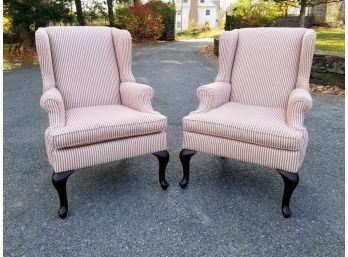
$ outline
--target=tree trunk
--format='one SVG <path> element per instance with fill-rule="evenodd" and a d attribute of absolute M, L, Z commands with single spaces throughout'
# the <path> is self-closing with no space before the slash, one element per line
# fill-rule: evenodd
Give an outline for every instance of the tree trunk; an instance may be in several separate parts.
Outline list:
<path fill-rule="evenodd" d="M 81 1 L 82 0 L 75 0 L 76 11 L 77 15 L 77 19 L 80 26 L 84 26 L 86 25 L 85 22 L 82 10 Z"/>
<path fill-rule="evenodd" d="M 113 5 L 113 0 L 107 0 L 108 11 L 109 23 L 110 27 L 114 27 L 114 20 Z"/>
<path fill-rule="evenodd" d="M 18 44 L 19 50 L 20 52 L 20 48 L 23 47 L 23 52 L 26 52 L 32 50 L 34 47 L 35 40 L 35 36 L 34 33 L 31 32 L 29 27 L 26 26 L 21 24 L 22 25 L 19 25 L 15 28 L 16 34 L 18 37 Z"/>
<path fill-rule="evenodd" d="M 191 0 L 191 4 L 189 14 L 189 26 L 197 24 L 198 20 L 198 15 L 197 4 L 197 0 Z"/>
<path fill-rule="evenodd" d="M 305 19 L 306 3 L 307 5 L 306 0 L 301 0 L 300 3 L 301 6 L 300 11 L 300 17 L 299 26 L 301 27 L 305 27 Z"/>

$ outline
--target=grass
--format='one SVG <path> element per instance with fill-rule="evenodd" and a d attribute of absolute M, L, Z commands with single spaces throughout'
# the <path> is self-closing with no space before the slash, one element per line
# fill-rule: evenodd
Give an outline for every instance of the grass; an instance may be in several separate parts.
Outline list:
<path fill-rule="evenodd" d="M 176 35 L 175 39 L 180 41 L 181 40 L 195 39 L 204 38 L 212 38 L 222 33 L 224 31 L 221 29 L 211 29 L 207 31 L 206 31 L 196 34 L 182 34 Z"/>
<path fill-rule="evenodd" d="M 344 53 L 345 47 L 345 34 L 344 29 L 338 28 L 328 28 L 318 27 L 313 29 L 317 32 L 316 49 L 317 50 L 335 52 L 340 53 Z"/>
<path fill-rule="evenodd" d="M 344 53 L 345 47 L 345 34 L 344 29 L 340 28 L 333 28 L 315 27 L 314 29 L 317 33 L 316 50 L 326 51 L 340 53 Z M 208 38 L 212 38 L 222 33 L 224 31 L 221 29 L 212 29 L 207 31 L 201 32 L 197 34 L 187 33 L 183 33 L 176 36 L 176 40 L 186 40 L 191 39 Z"/>

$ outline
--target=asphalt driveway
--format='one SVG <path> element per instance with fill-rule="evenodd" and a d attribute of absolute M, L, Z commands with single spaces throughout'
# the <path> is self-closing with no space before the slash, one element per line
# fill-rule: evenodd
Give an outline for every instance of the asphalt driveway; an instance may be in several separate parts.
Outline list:
<path fill-rule="evenodd" d="M 195 91 L 199 85 L 212 82 L 217 72 L 217 66 L 209 61 L 198 52 L 207 42 L 173 42 L 135 48 L 133 52 L 133 70 L 138 82 L 150 84 L 155 90 L 154 107 L 169 119 L 168 140 L 171 157 L 167 170 L 167 179 L 171 186 L 163 192 L 157 180 L 158 161 L 152 154 L 80 170 L 68 180 L 69 214 L 64 221 L 57 216 L 58 196 L 51 183 L 52 170 L 47 160 L 44 143 L 44 131 L 48 124 L 47 115 L 38 107 L 42 89 L 39 67 L 34 65 L 4 73 L 4 256 L 13 256 L 214 256 L 344 256 L 344 98 L 328 95 L 314 95 L 314 108 L 306 120 L 310 138 L 307 154 L 300 175 L 300 182 L 292 198 L 293 216 L 289 219 L 283 219 L 280 209 L 283 186 L 282 179 L 275 170 L 267 168 L 204 154 L 197 154 L 192 159 L 191 181 L 187 189 L 183 190 L 177 185 L 183 174 L 178 156 L 181 146 L 182 117 L 197 107 Z"/>

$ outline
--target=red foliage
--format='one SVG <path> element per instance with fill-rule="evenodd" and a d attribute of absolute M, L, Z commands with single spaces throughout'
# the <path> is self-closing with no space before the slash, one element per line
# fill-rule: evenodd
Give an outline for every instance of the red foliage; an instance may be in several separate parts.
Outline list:
<path fill-rule="evenodd" d="M 154 12 L 150 10 L 148 6 L 144 5 L 137 5 L 135 6 L 131 6 L 127 9 L 126 14 L 124 18 L 124 23 L 127 30 L 131 33 L 133 38 L 137 41 L 155 40 L 160 36 L 163 30 L 163 26 L 161 23 L 161 17 L 159 13 Z"/>

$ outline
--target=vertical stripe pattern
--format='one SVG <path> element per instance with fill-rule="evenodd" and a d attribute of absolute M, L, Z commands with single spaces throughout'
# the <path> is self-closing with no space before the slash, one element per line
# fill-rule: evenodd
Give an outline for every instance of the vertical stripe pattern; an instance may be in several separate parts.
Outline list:
<path fill-rule="evenodd" d="M 287 125 L 291 128 L 293 128 L 301 130 L 305 130 L 305 127 L 303 126 L 305 115 L 312 107 L 312 98 L 308 91 L 302 88 L 297 88 L 291 92 L 288 103 L 287 112 Z"/>
<path fill-rule="evenodd" d="M 219 53 L 219 73 L 214 81 L 230 83 L 230 87 L 210 84 L 203 86 L 197 90 L 199 105 L 196 111 L 190 113 L 183 121 L 183 148 L 194 150 L 293 172 L 297 173 L 304 159 L 308 141 L 308 133 L 303 124 L 305 113 L 312 108 L 312 100 L 308 90 L 309 79 L 316 36 L 314 31 L 301 28 L 247 28 L 223 33 L 220 37 Z M 226 96 L 231 97 L 226 100 Z"/>
<path fill-rule="evenodd" d="M 226 31 L 221 34 L 219 38 L 219 69 L 217 77 L 215 78 L 215 82 L 225 82 L 230 83 L 231 81 L 231 73 L 237 47 L 238 43 L 238 34 L 239 30 L 235 30 L 231 31 Z"/>
<path fill-rule="evenodd" d="M 51 151 L 48 151 L 48 158 L 50 163 L 56 172 L 60 172 L 88 167 L 96 165 L 133 157 L 151 153 L 165 150 L 167 149 L 166 132 L 154 134 L 111 141 L 95 144 L 71 148 L 61 149 L 55 149 Z"/>
<path fill-rule="evenodd" d="M 131 69 L 132 59 L 132 40 L 131 35 L 128 31 L 124 30 L 119 30 L 115 28 L 111 28 L 112 34 L 112 36 L 115 50 L 117 57 L 117 62 L 120 73 L 120 78 L 121 82 L 135 82 L 135 78 L 134 77 Z"/>
<path fill-rule="evenodd" d="M 159 112 L 155 112 L 152 107 L 151 102 L 152 97 L 153 98 L 154 94 L 154 90 L 150 86 L 143 84 L 136 83 L 130 82 L 122 82 L 120 85 L 120 92 L 122 105 L 126 106 L 132 109 L 142 112 L 157 114 Z"/>
<path fill-rule="evenodd" d="M 153 89 L 147 85 L 137 84 L 131 70 L 132 54 L 131 50 L 132 44 L 129 32 L 107 27 L 72 27 L 55 27 L 39 28 L 36 33 L 36 42 L 43 82 L 43 94 L 40 101 L 41 107 L 48 112 L 49 124 L 45 134 L 46 149 L 49 161 L 55 172 L 59 172 L 86 167 L 167 149 L 166 134 L 167 118 L 152 109 L 151 100 L 154 94 Z M 120 87 L 120 81 L 127 82 L 122 85 L 122 93 Z"/>
<path fill-rule="evenodd" d="M 64 103 L 62 97 L 60 93 L 56 88 L 52 87 L 45 91 L 40 100 L 40 105 L 47 113 L 48 111 L 49 122 L 49 126 L 51 129 L 59 127 L 64 127 L 65 125 L 65 110 Z"/>
<path fill-rule="evenodd" d="M 308 91 L 309 89 L 309 81 L 312 63 L 314 51 L 315 46 L 316 34 L 313 30 L 309 29 L 308 29 L 305 34 L 303 38 L 301 50 L 301 54 L 300 58 L 298 74 L 296 87 L 298 88 L 302 88 Z"/>
<path fill-rule="evenodd" d="M 167 125 L 167 121 L 166 117 L 158 113 L 154 114 L 139 112 L 121 105 L 106 105 L 104 106 L 82 107 L 68 110 L 66 113 L 66 126 L 59 128 L 50 128 L 46 130 L 46 141 L 50 148 L 57 148 L 57 149 L 91 144 L 123 138 L 162 132 L 165 131 Z"/>
<path fill-rule="evenodd" d="M 261 107 L 230 102 L 208 112 L 195 115 L 190 115 L 184 118 L 183 123 L 183 129 L 187 131 L 215 136 L 266 146 L 271 147 L 289 150 L 301 150 L 306 143 L 305 140 L 304 132 L 288 127 L 286 121 L 286 110 L 279 108 Z"/>
<path fill-rule="evenodd" d="M 206 112 L 210 110 L 220 106 L 228 102 L 229 102 L 230 94 L 231 90 L 231 86 L 229 83 L 223 82 L 216 82 L 212 83 L 200 86 L 197 90 L 197 97 L 199 100 L 199 104 L 198 109 L 190 113 L 190 115 L 197 114 L 202 112 Z"/>
<path fill-rule="evenodd" d="M 232 88 L 231 101 L 253 105 L 282 108 L 286 109 L 288 98 L 290 93 L 296 86 L 297 75 L 303 37 L 307 29 L 299 28 L 249 28 L 239 30 L 238 46 L 233 67 L 231 81 Z"/>
<path fill-rule="evenodd" d="M 307 145 L 304 145 L 304 148 L 299 151 L 292 151 L 268 147 L 224 138 L 184 131 L 183 134 L 183 149 L 190 149 L 206 153 L 233 159 L 245 162 L 252 163 L 269 167 L 284 170 L 290 172 L 297 173 L 303 161 Z"/>
<path fill-rule="evenodd" d="M 55 87 L 55 80 L 52 62 L 51 51 L 49 39 L 48 35 L 45 29 L 44 28 L 40 28 L 35 32 L 35 36 L 37 52 L 40 65 L 43 83 L 43 92 L 45 92 L 49 89 Z"/>
<path fill-rule="evenodd" d="M 114 104 L 120 104 L 119 87 L 119 77 L 112 37 L 110 28 L 104 27 L 49 27 L 45 28 L 48 34 L 51 48 L 51 52 L 56 83 L 57 88 L 63 96 L 65 107 L 67 109 L 79 107 Z"/>

